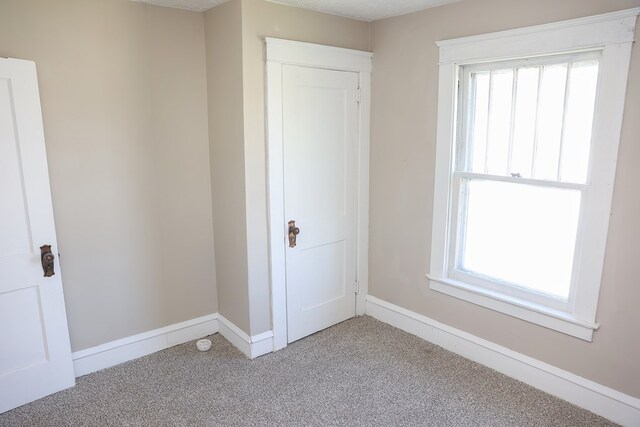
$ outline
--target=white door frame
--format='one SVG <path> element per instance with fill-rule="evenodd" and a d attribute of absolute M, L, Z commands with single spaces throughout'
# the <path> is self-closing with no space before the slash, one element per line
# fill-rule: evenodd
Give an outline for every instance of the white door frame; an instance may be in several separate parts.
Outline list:
<path fill-rule="evenodd" d="M 286 255 L 287 239 L 287 227 L 284 209 L 283 117 L 282 80 L 282 66 L 293 65 L 358 73 L 360 94 L 358 133 L 358 155 L 357 252 L 356 269 L 358 288 L 356 299 L 356 315 L 362 315 L 365 311 L 365 299 L 368 287 L 368 243 L 370 114 L 372 54 L 373 53 L 266 37 L 267 137 L 267 159 L 270 271 L 271 305 L 274 351 L 287 347 Z"/>

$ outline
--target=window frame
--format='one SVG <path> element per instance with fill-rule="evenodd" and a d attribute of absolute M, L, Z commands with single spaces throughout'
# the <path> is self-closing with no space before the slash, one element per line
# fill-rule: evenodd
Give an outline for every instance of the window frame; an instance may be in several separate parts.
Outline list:
<path fill-rule="evenodd" d="M 562 63 L 569 63 L 597 60 L 599 65 L 602 55 L 602 49 L 597 49 L 528 58 L 523 58 L 504 61 L 486 62 L 460 66 L 460 83 L 458 87 L 458 107 L 457 136 L 455 144 L 454 166 L 452 171 L 451 210 L 449 243 L 448 277 L 461 282 L 466 282 L 475 286 L 488 289 L 540 305 L 567 312 L 571 309 L 575 299 L 576 272 L 572 272 L 570 291 L 566 300 L 523 288 L 518 285 L 472 272 L 457 269 L 462 250 L 460 242 L 463 237 L 462 228 L 463 194 L 461 187 L 464 178 L 477 181 L 481 180 L 529 185 L 540 187 L 579 191 L 581 196 L 579 218 L 583 216 L 585 208 L 585 195 L 589 189 L 588 182 L 578 183 L 560 180 L 560 176 L 562 156 L 558 160 L 558 179 L 552 180 L 492 174 L 488 172 L 471 172 L 464 169 L 469 169 L 469 134 L 471 130 L 469 114 L 471 110 L 469 103 L 471 87 L 469 75 L 473 73 L 525 66 L 537 67 Z M 578 219 L 575 247 L 579 248 L 582 237 L 582 224 Z M 578 251 L 574 251 L 573 266 L 579 257 Z M 566 99 L 562 116 L 566 114 Z M 516 106 L 512 106 L 512 115 L 514 110 Z M 507 169 L 507 174 L 512 171 Z"/>
<path fill-rule="evenodd" d="M 640 7 L 617 12 L 513 30 L 437 42 L 439 49 L 439 87 L 435 177 L 430 272 L 428 276 L 430 289 L 479 305 L 588 341 L 592 341 L 593 333 L 599 326 L 596 320 L 597 304 L 601 282 L 618 150 L 621 130 L 627 79 L 636 19 Z M 588 51 L 600 51 L 589 168 L 586 184 L 564 183 L 560 185 L 581 190 L 582 196 L 571 288 L 569 299 L 565 304 L 551 304 L 548 298 L 535 298 L 532 292 L 506 292 L 502 289 L 483 286 L 471 277 L 454 273 L 457 226 L 458 180 L 453 176 L 461 173 L 480 178 L 486 175 L 456 171 L 456 156 L 461 155 L 458 140 L 462 126 L 460 79 L 477 64 L 523 60 L 530 57 L 534 61 L 558 55 L 565 56 Z M 492 175 L 495 180 L 558 186 L 558 181 L 548 181 L 530 178 L 515 178 Z"/>

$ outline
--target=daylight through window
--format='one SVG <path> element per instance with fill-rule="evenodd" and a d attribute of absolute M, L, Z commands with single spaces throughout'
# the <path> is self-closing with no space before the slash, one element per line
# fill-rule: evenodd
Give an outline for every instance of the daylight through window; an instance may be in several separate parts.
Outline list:
<path fill-rule="evenodd" d="M 457 187 L 459 223 L 455 234 L 454 273 L 490 286 L 510 286 L 509 292 L 518 294 L 518 287 L 561 301 L 569 301 L 577 233 L 580 222 L 582 193 L 586 188 L 598 69 L 599 51 L 575 55 L 466 66 L 462 70 L 459 152 L 454 174 L 454 183 Z"/>

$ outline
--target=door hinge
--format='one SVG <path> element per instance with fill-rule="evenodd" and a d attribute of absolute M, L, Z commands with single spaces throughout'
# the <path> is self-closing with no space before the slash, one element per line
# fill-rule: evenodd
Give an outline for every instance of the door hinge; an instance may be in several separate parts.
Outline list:
<path fill-rule="evenodd" d="M 353 284 L 354 291 L 357 295 L 359 292 L 359 281 L 355 281 Z"/>
<path fill-rule="evenodd" d="M 361 101 L 361 89 L 359 88 L 357 88 L 356 95 L 356 99 L 357 103 L 360 103 Z"/>

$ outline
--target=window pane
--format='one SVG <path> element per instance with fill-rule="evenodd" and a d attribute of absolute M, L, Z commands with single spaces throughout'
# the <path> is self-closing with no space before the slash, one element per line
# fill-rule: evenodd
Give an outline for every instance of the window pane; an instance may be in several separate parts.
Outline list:
<path fill-rule="evenodd" d="M 464 137 L 461 153 L 465 153 L 464 163 L 459 165 L 458 170 L 499 175 L 510 175 L 547 180 L 584 183 L 587 179 L 598 70 L 598 60 L 586 59 L 575 63 L 565 62 L 538 66 L 525 62 L 511 68 L 492 69 L 496 66 L 489 63 L 486 70 L 474 65 L 474 71 L 469 73 L 467 107 L 463 132 Z"/>
<path fill-rule="evenodd" d="M 491 174 L 496 174 L 505 175 L 507 171 L 511 123 L 512 88 L 513 82 L 513 69 L 492 71 L 489 120 L 489 128 L 487 146 L 487 172 Z"/>
<path fill-rule="evenodd" d="M 470 154 L 471 156 L 471 168 L 472 172 L 485 173 L 486 143 L 488 119 L 489 97 L 489 72 L 480 74 L 473 74 L 471 78 L 473 83 L 471 87 L 475 96 L 472 105 L 473 110 L 470 111 L 470 122 L 472 125 Z"/>
<path fill-rule="evenodd" d="M 564 106 L 567 64 L 543 66 L 538 112 L 537 135 L 536 149 L 534 167 L 534 177 L 540 179 L 556 180 L 558 171 Z"/>
<path fill-rule="evenodd" d="M 475 273 L 564 299 L 568 298 L 569 294 L 581 196 L 579 191 L 492 181 L 465 180 L 467 189 L 466 213 L 462 212 L 462 221 L 467 220 L 464 234 L 459 241 L 462 245 L 459 269 Z"/>
<path fill-rule="evenodd" d="M 519 174 L 523 177 L 530 178 L 532 165 L 537 105 L 539 68 L 523 68 L 518 69 L 517 80 L 517 90 L 516 97 L 513 142 L 510 173 Z"/>
<path fill-rule="evenodd" d="M 598 61 L 588 61 L 572 64 L 570 74 L 564 135 L 562 145 L 561 180 L 566 181 L 584 183 L 587 177 L 589 158 L 598 69 Z"/>

